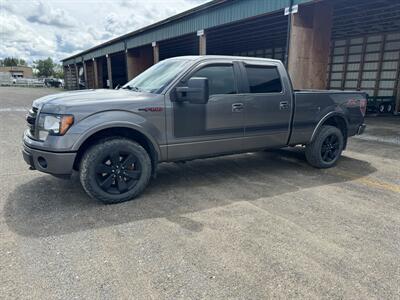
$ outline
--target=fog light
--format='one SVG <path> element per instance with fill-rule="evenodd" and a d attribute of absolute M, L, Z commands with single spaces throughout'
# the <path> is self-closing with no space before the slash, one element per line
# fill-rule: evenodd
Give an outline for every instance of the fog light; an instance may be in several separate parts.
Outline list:
<path fill-rule="evenodd" d="M 45 169 L 47 168 L 47 163 L 46 159 L 45 159 L 42 157 L 38 157 L 38 158 L 37 160 L 40 166 Z"/>

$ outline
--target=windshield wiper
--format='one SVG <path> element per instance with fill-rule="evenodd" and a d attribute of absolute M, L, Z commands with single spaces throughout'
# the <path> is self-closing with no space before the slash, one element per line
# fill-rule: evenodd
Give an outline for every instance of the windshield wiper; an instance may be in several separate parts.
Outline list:
<path fill-rule="evenodd" d="M 123 89 L 133 90 L 137 92 L 140 92 L 141 90 L 141 89 L 135 86 L 134 86 L 126 85 L 128 86 L 124 86 Z"/>

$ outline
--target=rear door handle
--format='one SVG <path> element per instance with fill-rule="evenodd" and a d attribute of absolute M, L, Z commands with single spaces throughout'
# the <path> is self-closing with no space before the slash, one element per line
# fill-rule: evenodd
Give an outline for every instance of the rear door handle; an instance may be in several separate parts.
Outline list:
<path fill-rule="evenodd" d="M 232 105 L 232 112 L 241 112 L 244 108 L 244 104 L 242 103 L 235 103 L 233 104 Z"/>
<path fill-rule="evenodd" d="M 288 101 L 284 101 L 280 102 L 279 106 L 280 110 L 285 110 L 289 109 L 289 105 Z"/>

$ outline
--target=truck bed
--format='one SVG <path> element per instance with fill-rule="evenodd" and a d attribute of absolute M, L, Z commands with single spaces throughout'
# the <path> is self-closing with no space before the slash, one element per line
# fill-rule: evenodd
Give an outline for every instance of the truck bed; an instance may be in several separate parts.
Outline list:
<path fill-rule="evenodd" d="M 352 91 L 326 90 L 295 90 L 294 93 L 293 121 L 291 137 L 289 143 L 291 145 L 307 143 L 311 138 L 319 123 L 323 122 L 326 116 L 331 116 L 336 115 L 344 119 L 347 124 L 348 131 L 346 135 L 351 136 L 356 134 L 359 126 L 363 121 L 363 116 L 360 109 L 360 101 L 366 99 L 366 95 L 364 92 Z"/>

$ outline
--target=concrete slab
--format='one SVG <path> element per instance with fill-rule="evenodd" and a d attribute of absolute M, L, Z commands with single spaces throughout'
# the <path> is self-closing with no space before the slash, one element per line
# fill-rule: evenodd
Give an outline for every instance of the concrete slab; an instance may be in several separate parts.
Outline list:
<path fill-rule="evenodd" d="M 365 134 L 356 137 L 357 139 L 391 144 L 396 146 L 400 146 L 400 116 L 386 116 L 384 117 L 367 117 L 366 122 L 368 126 Z"/>

